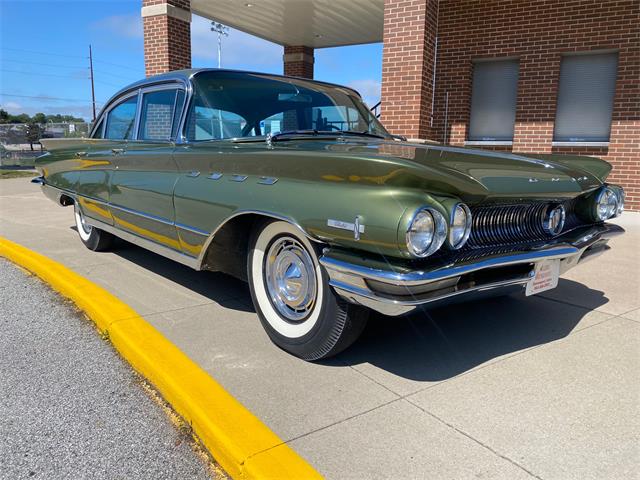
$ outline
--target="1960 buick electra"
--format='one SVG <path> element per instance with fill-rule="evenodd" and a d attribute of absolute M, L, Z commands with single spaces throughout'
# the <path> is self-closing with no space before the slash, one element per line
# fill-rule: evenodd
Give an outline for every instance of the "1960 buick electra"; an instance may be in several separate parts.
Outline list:
<path fill-rule="evenodd" d="M 268 74 L 206 69 L 172 72 L 135 83 L 115 94 L 100 114 L 88 139 L 42 139 L 48 152 L 37 160 L 43 192 L 59 205 L 73 206 L 79 239 L 91 250 L 107 250 L 116 236 L 199 270 L 220 271 L 248 281 L 256 311 L 269 337 L 281 348 L 309 361 L 327 357 L 347 348 L 363 330 L 370 309 L 393 317 L 421 307 L 483 296 L 522 292 L 531 295 L 556 287 L 560 274 L 607 249 L 608 239 L 624 230 L 605 222 L 623 211 L 624 191 L 605 182 L 612 166 L 600 159 L 572 156 L 510 154 L 431 144 L 410 143 L 388 133 L 352 88 Z"/>

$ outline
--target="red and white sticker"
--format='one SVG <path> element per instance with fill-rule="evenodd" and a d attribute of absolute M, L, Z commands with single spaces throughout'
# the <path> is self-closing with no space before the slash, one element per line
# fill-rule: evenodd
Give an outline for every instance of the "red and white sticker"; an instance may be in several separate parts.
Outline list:
<path fill-rule="evenodd" d="M 537 294 L 554 288 L 558 285 L 560 269 L 560 259 L 555 259 L 553 260 L 544 260 L 535 264 L 535 276 L 527 283 L 526 290 L 526 295 L 528 296 Z"/>

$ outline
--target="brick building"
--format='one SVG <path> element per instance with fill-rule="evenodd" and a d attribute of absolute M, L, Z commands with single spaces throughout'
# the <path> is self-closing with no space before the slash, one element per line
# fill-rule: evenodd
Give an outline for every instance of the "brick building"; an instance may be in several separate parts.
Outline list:
<path fill-rule="evenodd" d="M 334 0 L 328 12 L 327 3 L 314 0 L 257 0 L 253 3 L 230 0 L 143 0 L 146 74 L 190 66 L 190 17 L 195 13 L 283 45 L 284 73 L 313 78 L 314 49 L 383 41 L 382 121 L 389 130 L 418 141 L 433 140 L 450 144 L 520 152 L 596 155 L 614 164 L 610 180 L 626 187 L 628 208 L 640 210 L 640 0 Z"/>

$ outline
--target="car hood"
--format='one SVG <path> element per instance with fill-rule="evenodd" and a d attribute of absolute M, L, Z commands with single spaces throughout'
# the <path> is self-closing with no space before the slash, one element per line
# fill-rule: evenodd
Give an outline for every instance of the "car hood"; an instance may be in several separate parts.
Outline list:
<path fill-rule="evenodd" d="M 610 164 L 596 158 L 566 155 L 521 155 L 501 152 L 437 145 L 390 141 L 349 141 L 336 142 L 318 141 L 299 141 L 287 142 L 286 149 L 301 150 L 320 150 L 340 158 L 343 163 L 338 181 L 343 180 L 420 188 L 431 192 L 466 197 L 571 197 L 598 187 L 603 183 L 611 169 Z"/>

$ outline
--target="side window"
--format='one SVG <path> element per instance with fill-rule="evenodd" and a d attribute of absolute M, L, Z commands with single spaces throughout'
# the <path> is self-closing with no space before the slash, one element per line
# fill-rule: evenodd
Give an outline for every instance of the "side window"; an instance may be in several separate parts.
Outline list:
<path fill-rule="evenodd" d="M 189 114 L 187 121 L 187 138 L 191 141 L 219 139 L 241 137 L 246 126 L 246 120 L 238 114 L 202 105 L 194 104 Z"/>
<path fill-rule="evenodd" d="M 120 140 L 133 138 L 138 98 L 136 95 L 127 99 L 112 109 L 108 114 L 106 131 L 104 137 L 109 139 Z"/>
<path fill-rule="evenodd" d="M 158 140 L 165 141 L 170 139 L 173 133 L 172 126 L 174 122 L 174 117 L 178 109 L 176 108 L 179 90 L 175 89 L 166 89 L 143 94 L 139 133 L 138 138 L 144 140 Z"/>
<path fill-rule="evenodd" d="M 100 139 L 103 138 L 103 131 L 104 117 L 103 117 L 98 124 L 92 136 L 92 138 Z"/>

